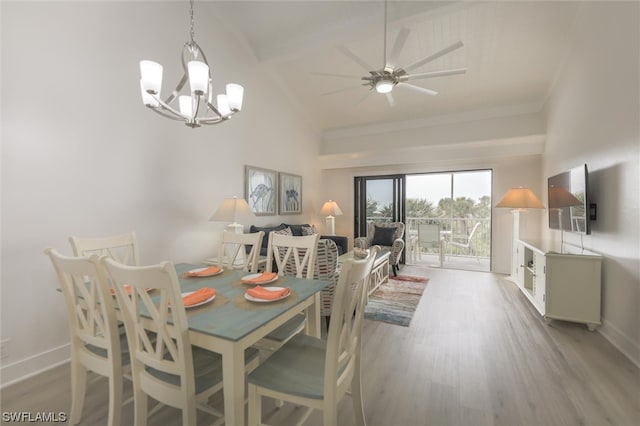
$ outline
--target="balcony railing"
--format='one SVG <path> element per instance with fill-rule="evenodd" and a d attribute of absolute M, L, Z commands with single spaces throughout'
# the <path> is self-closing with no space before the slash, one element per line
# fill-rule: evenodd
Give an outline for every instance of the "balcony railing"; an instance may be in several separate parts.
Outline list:
<path fill-rule="evenodd" d="M 489 259 L 491 250 L 491 222 L 489 218 L 453 218 L 431 217 L 407 217 L 405 223 L 406 227 L 405 232 L 408 245 L 411 237 L 419 237 L 418 232 L 418 224 L 435 224 L 439 226 L 441 236 L 447 242 L 455 241 L 458 242 L 466 242 L 475 225 L 479 224 L 471 240 L 469 249 L 448 244 L 445 244 L 447 256 L 458 256 L 463 257 L 470 256 Z M 437 245 L 421 247 L 422 253 L 429 254 L 439 254 L 440 246 Z M 382 217 L 368 217 L 366 222 L 391 222 L 392 218 Z"/>

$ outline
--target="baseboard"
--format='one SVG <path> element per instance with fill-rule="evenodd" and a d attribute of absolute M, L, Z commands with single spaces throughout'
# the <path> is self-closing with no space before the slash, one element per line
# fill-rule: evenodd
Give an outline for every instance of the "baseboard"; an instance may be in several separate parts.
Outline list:
<path fill-rule="evenodd" d="M 619 350 L 637 366 L 640 368 L 640 344 L 634 341 L 627 335 L 615 326 L 605 319 L 603 319 L 602 325 L 597 329 L 600 334 Z"/>
<path fill-rule="evenodd" d="M 31 377 L 70 361 L 70 343 L 64 345 L 7 365 L 3 365 L 0 369 L 0 389 Z"/>

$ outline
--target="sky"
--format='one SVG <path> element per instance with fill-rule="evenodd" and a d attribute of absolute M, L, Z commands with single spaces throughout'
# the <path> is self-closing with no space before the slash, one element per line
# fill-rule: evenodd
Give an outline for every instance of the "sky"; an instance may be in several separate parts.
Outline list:
<path fill-rule="evenodd" d="M 411 175 L 407 175 L 406 194 L 407 198 L 422 198 L 432 202 L 434 206 L 438 204 L 439 200 L 443 198 L 447 198 L 451 196 L 451 173 L 428 173 L 430 174 Z M 491 171 L 472 171 L 468 172 L 453 172 L 455 189 L 454 198 L 465 196 L 472 199 L 477 202 L 479 198 L 485 195 L 491 196 Z M 378 200 L 381 205 L 391 204 L 392 196 L 391 180 L 373 180 L 367 181 L 367 193 Z"/>

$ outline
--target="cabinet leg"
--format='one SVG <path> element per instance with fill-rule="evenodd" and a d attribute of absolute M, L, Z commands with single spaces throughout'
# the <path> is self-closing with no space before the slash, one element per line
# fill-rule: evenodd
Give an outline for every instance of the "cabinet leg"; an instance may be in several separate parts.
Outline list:
<path fill-rule="evenodd" d="M 543 317 L 545 323 L 548 325 L 550 325 L 552 321 L 552 319 L 545 316 L 544 319 Z"/>
<path fill-rule="evenodd" d="M 587 326 L 588 330 L 592 332 L 596 330 L 597 324 L 589 324 L 591 323 L 587 324 Z"/>

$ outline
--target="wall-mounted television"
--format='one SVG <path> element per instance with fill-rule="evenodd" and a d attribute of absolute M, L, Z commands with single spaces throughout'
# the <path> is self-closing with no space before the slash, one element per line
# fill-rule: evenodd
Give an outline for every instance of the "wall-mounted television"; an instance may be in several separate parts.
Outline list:
<path fill-rule="evenodd" d="M 587 165 L 580 166 L 548 178 L 548 201 L 549 227 L 553 229 L 584 234 L 590 234 L 590 215 L 588 189 L 588 174 Z"/>

